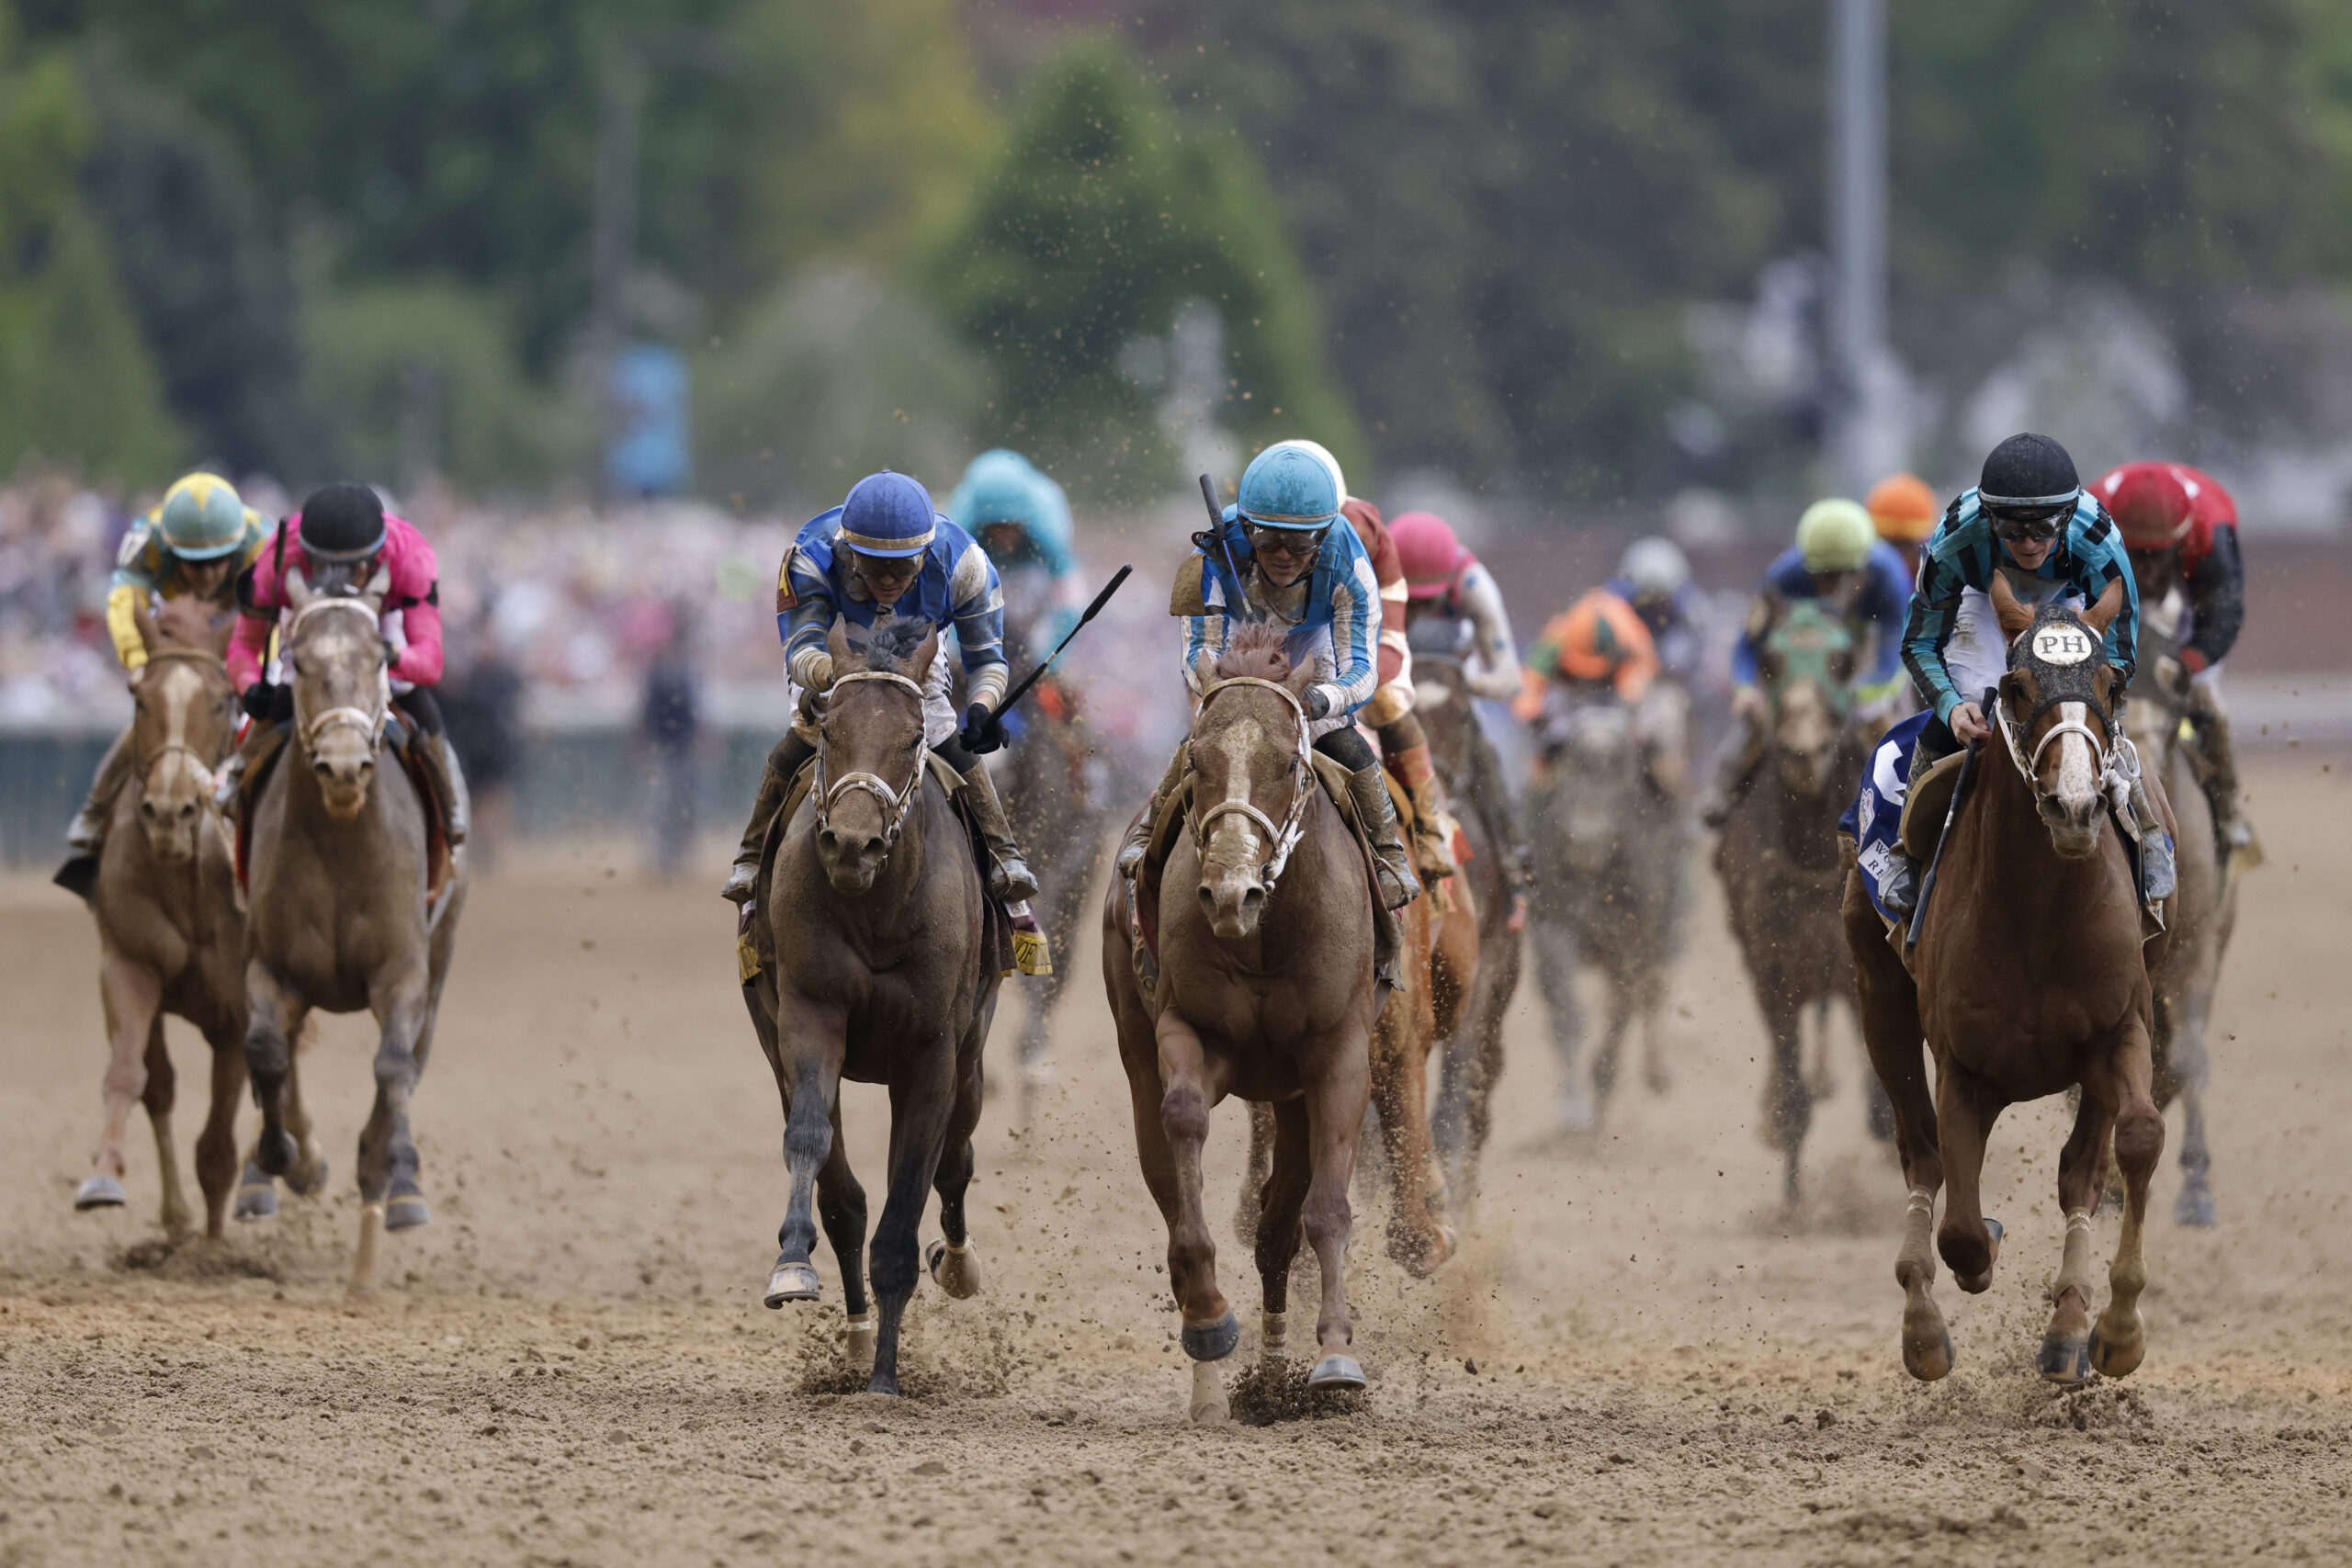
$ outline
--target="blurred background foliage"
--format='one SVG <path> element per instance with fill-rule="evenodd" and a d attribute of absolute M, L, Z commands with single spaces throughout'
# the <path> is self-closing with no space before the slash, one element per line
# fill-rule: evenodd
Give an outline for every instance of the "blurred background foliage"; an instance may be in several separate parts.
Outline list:
<path fill-rule="evenodd" d="M 618 51 L 645 62 L 636 256 L 625 328 L 692 356 L 698 488 L 748 506 L 828 500 L 842 477 L 894 457 L 940 484 L 978 443 L 1033 448 L 1086 500 L 1135 501 L 1179 483 L 1180 313 L 1204 299 L 1221 320 L 1212 417 L 1243 444 L 1313 433 L 1363 474 L 1440 468 L 1472 489 L 1602 503 L 1703 481 L 1734 491 L 1804 467 L 1816 434 L 1804 394 L 1746 409 L 1718 394 L 1692 310 L 1759 299 L 1775 265 L 1812 265 L 1822 246 L 1826 25 L 1823 0 L 17 0 L 0 14 L 0 469 L 33 457 L 148 489 L 195 459 L 300 484 L 335 474 L 534 493 L 588 485 L 594 442 L 582 377 L 600 123 Z M 2083 279 L 2120 288 L 2176 350 L 2198 429 L 2251 430 L 2306 385 L 2278 365 L 2315 338 L 2279 300 L 2339 297 L 2352 240 L 2352 15 L 2336 0 L 1979 0 L 1891 7 L 1895 342 L 1956 400 L 2016 351 L 2014 323 L 2064 316 Z"/>

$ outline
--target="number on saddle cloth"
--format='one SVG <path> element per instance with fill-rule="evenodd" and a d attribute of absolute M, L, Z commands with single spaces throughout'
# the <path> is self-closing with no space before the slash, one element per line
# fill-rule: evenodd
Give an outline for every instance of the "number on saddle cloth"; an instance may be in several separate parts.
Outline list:
<path fill-rule="evenodd" d="M 1933 715 L 1924 711 L 1906 717 L 1890 728 L 1871 749 L 1854 803 L 1840 818 L 1838 829 L 1855 842 L 1866 896 L 1883 919 L 1894 924 L 1904 919 L 1883 904 L 1878 891 L 1891 855 L 1900 848 L 1899 834 L 1910 783 L 1909 766 L 1917 738 Z"/>

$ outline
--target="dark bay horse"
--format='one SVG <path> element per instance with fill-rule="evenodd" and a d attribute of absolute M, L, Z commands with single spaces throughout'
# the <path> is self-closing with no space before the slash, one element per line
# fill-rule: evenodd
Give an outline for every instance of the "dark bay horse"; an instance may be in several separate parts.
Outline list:
<path fill-rule="evenodd" d="M 1274 1145 L 1255 1235 L 1263 1312 L 1261 1353 L 1269 1361 L 1285 1357 L 1288 1272 L 1302 1232 L 1317 1257 L 1321 1285 L 1312 1387 L 1362 1388 L 1343 1277 L 1352 1217 L 1348 1190 L 1370 1096 L 1372 1036 L 1383 1000 L 1374 976 L 1372 897 L 1362 852 L 1315 774 L 1300 693 L 1317 677 L 1313 668 L 1291 669 L 1279 630 L 1254 624 L 1236 628 L 1195 714 L 1187 751 L 1192 770 L 1186 828 L 1163 866 L 1157 905 L 1160 977 L 1147 995 L 1129 959 L 1125 880 L 1114 879 L 1104 902 L 1102 960 L 1145 1180 L 1169 1227 L 1168 1271 L 1182 1320 L 1182 1344 L 1194 1364 L 1193 1411 L 1195 1420 L 1221 1419 L 1227 1404 L 1214 1367 L 1238 1346 L 1239 1324 L 1216 1279 L 1214 1241 L 1204 1212 L 1201 1160 L 1212 1108 L 1228 1095 L 1274 1105 Z"/>
<path fill-rule="evenodd" d="M 1488 823 L 1514 809 L 1512 802 L 1478 800 L 1474 790 L 1504 788 L 1500 777 L 1487 778 L 1472 764 L 1474 748 L 1485 746 L 1462 658 L 1470 635 L 1467 621 L 1426 615 L 1412 626 L 1416 711 L 1428 739 L 1432 763 L 1455 810 L 1470 853 L 1454 883 L 1476 919 L 1476 951 L 1472 982 L 1454 1027 L 1443 1035 L 1439 1092 L 1430 1121 L 1433 1138 L 1456 1213 L 1465 1213 L 1476 1198 L 1478 1163 L 1491 1131 L 1490 1098 L 1502 1069 L 1502 1025 L 1521 978 L 1521 932 L 1515 922 L 1516 875 Z M 1449 916 L 1449 942 L 1460 931 Z"/>
<path fill-rule="evenodd" d="M 1854 973 L 1840 942 L 1841 856 L 1837 825 L 1860 776 L 1866 749 L 1849 723 L 1854 649 L 1847 628 L 1807 600 L 1784 609 L 1762 641 L 1758 665 L 1766 702 L 1764 753 L 1752 777 L 1731 799 L 1713 860 L 1725 893 L 1729 922 L 1745 961 L 1769 1038 L 1770 1060 L 1763 1094 L 1764 1141 L 1784 1155 L 1783 1201 L 1794 1206 L 1801 1193 L 1800 1162 L 1815 1094 L 1804 1068 L 1804 1015 L 1813 1010 L 1817 1032 L 1826 1036 L 1833 1004 L 1854 1005 Z"/>
<path fill-rule="evenodd" d="M 2160 1111 L 2178 1099 L 2182 1106 L 2181 1190 L 2175 1207 L 2175 1223 L 2201 1229 L 2217 1223 L 2203 1101 L 2211 1073 L 2209 1025 L 2220 969 L 2234 928 L 2239 858 L 2229 854 L 2216 831 L 2213 811 L 2181 732 L 2188 707 L 2179 659 L 2184 603 L 2177 592 L 2166 604 L 2143 607 L 2139 657 L 2126 714 L 2126 728 L 2138 749 L 2142 766 L 2163 783 L 2178 824 L 2177 856 L 2178 888 L 2167 909 L 2170 942 L 2164 962 L 2153 967 L 2154 1095 Z"/>
<path fill-rule="evenodd" d="M 293 739 L 250 806 L 246 1059 L 264 1123 L 254 1160 L 264 1177 L 287 1176 L 299 1191 L 316 1179 L 317 1156 L 290 1087 L 296 1041 L 312 1010 L 372 1013 L 379 1029 L 374 1106 L 358 1139 L 357 1179 L 364 1209 L 350 1286 L 358 1292 L 374 1287 L 380 1232 L 419 1226 L 430 1220 L 409 1124 L 410 1101 L 429 1056 L 467 885 L 463 851 L 453 853 L 440 898 L 428 906 L 433 804 L 420 793 L 385 739 L 390 705 L 385 645 L 379 626 L 382 588 L 363 593 L 315 592 L 299 571 L 287 580 L 290 615 L 282 641 L 293 689 Z"/>
<path fill-rule="evenodd" d="M 234 747 L 234 691 L 217 647 L 154 647 L 133 687 L 132 776 L 115 802 L 91 901 L 101 943 L 100 982 L 110 1046 L 104 1133 L 74 1205 L 83 1209 L 123 1204 L 124 1142 L 131 1104 L 143 1100 L 153 1131 L 162 1179 L 162 1225 L 175 1238 L 191 1228 L 171 1122 L 176 1078 L 163 1033 L 165 1012 L 186 1019 L 201 1032 L 211 1052 L 211 1106 L 195 1151 L 209 1238 L 219 1239 L 238 1169 L 233 1126 L 245 1082 L 245 919 L 234 883 L 233 850 L 213 799 L 214 773 Z"/>
<path fill-rule="evenodd" d="M 2146 1281 L 2142 1243 L 2150 1178 L 2162 1152 L 2165 1124 L 2153 1099 L 2151 966 L 2164 960 L 2164 937 L 2145 944 L 2134 866 L 2108 815 L 2120 675 L 2105 659 L 2102 638 L 2122 603 L 2120 581 L 2080 615 L 2055 604 L 2028 610 L 1996 575 L 1991 598 L 2011 649 L 1989 718 L 1997 731 L 1971 761 L 1973 779 L 1948 828 L 1907 973 L 1864 895 L 1859 867 L 1848 873 L 1843 918 L 1860 983 L 1864 1032 L 1873 1066 L 1893 1101 L 1909 1198 L 1895 1276 L 1906 1293 L 1901 1342 L 1905 1367 L 1922 1381 L 1944 1377 L 1954 1359 L 1950 1335 L 1933 1298 L 1929 1234 L 1964 1292 L 1987 1289 L 2003 1232 L 1981 1213 L 1979 1179 L 1991 1126 L 2006 1106 L 2081 1088 L 2075 1125 L 2059 1156 L 2058 1193 L 2066 1222 L 2063 1262 L 2050 1288 L 2055 1307 L 2037 1360 L 2044 1379 L 2064 1383 L 2130 1373 L 2145 1353 L 2137 1300 Z M 2110 1141 L 2127 1191 L 2120 1241 L 2111 1265 L 2109 1305 L 2092 1324 L 2090 1238 Z M 1938 1188 L 1948 1189 L 1945 1217 L 1932 1225 Z M 2151 796 L 2170 825 L 2159 783 L 2150 779 Z M 1921 1039 L 1936 1067 L 1931 1093 Z"/>
<path fill-rule="evenodd" d="M 812 1260 L 820 1214 L 841 1271 L 853 1367 L 870 1365 L 869 1392 L 897 1394 L 900 1321 L 919 1279 L 918 1231 L 930 1190 L 937 1190 L 944 1237 L 930 1247 L 932 1274 L 951 1297 L 970 1298 L 982 1283 L 964 1211 L 982 1100 L 982 1055 L 1001 973 L 987 938 L 985 895 L 968 833 L 926 758 L 922 683 L 937 650 L 937 637 L 876 639 L 855 654 L 838 626 L 830 639 L 837 674 L 823 704 L 813 788 L 783 831 L 752 919 L 763 922 L 771 958 L 743 988 L 783 1102 L 789 1197 L 764 1304 L 819 1299 L 820 1286 Z M 863 1266 L 868 1209 L 841 1134 L 840 1085 L 844 1080 L 888 1085 L 891 1105 L 887 1194 L 872 1243 L 869 1279 L 881 1308 L 877 1327 Z"/>
<path fill-rule="evenodd" d="M 1622 1047 L 1634 1024 L 1642 1026 L 1645 1081 L 1654 1094 L 1668 1088 L 1660 1018 L 1672 956 L 1685 834 L 1679 800 L 1655 785 L 1648 773 L 1635 710 L 1610 696 L 1569 702 L 1546 716 L 1543 773 L 1530 794 L 1530 836 L 1534 857 L 1529 930 L 1564 1084 L 1560 1122 L 1564 1131 L 1583 1132 L 1596 1128 L 1614 1089 Z M 1579 964 L 1598 970 L 1606 989 L 1608 1017 L 1590 1066 L 1591 1093 L 1586 1097 L 1579 1058 L 1586 1031 L 1574 987 Z"/>

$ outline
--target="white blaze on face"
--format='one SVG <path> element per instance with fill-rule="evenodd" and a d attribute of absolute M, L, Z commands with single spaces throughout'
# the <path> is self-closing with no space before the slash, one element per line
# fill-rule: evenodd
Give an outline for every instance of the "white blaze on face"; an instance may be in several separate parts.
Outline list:
<path fill-rule="evenodd" d="M 1216 740 L 1216 748 L 1227 762 L 1226 803 L 1251 804 L 1250 763 L 1262 742 L 1261 727 L 1253 720 L 1246 720 L 1228 726 Z M 1219 818 L 1215 828 L 1217 833 L 1232 830 L 1242 834 L 1241 856 L 1245 863 L 1256 860 L 1261 852 L 1260 834 L 1252 818 L 1243 812 L 1227 812 Z"/>
<path fill-rule="evenodd" d="M 2071 811 L 2081 812 L 2090 809 L 2098 791 L 2093 750 L 2081 730 L 2070 728 L 2060 736 L 2058 773 L 2054 790 L 2059 802 Z M 2062 702 L 2056 706 L 2061 725 L 2078 726 L 2084 724 L 2088 710 L 2083 702 Z"/>

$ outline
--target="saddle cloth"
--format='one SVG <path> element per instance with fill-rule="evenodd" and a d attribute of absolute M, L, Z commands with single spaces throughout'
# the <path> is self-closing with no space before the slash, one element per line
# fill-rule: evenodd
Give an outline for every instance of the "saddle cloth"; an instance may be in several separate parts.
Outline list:
<path fill-rule="evenodd" d="M 1143 861 L 1125 886 L 1133 966 L 1148 996 L 1156 993 L 1159 974 L 1158 919 L 1161 873 L 1183 825 L 1192 796 L 1193 780 L 1189 774 L 1165 802 L 1149 836 Z M 1394 990 L 1399 984 L 1403 933 L 1401 919 L 1382 901 L 1367 825 L 1359 820 L 1349 788 L 1350 774 L 1340 763 L 1319 752 L 1310 752 L 1317 779 L 1349 829 L 1357 848 L 1374 919 L 1374 970 L 1376 978 Z M 1410 805 L 1399 784 L 1384 771 L 1383 774 L 1403 825 Z"/>
<path fill-rule="evenodd" d="M 427 829 L 427 927 L 436 924 L 453 878 L 454 855 L 447 831 L 448 802 L 443 799 L 433 774 L 414 751 L 421 738 L 403 719 L 396 708 L 387 720 L 384 735 L 424 807 Z M 255 806 L 292 733 L 289 723 L 262 726 L 247 743 L 246 762 L 233 800 L 235 883 L 241 902 L 248 892 L 251 823 Z"/>

